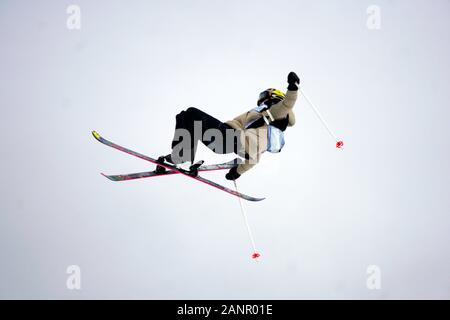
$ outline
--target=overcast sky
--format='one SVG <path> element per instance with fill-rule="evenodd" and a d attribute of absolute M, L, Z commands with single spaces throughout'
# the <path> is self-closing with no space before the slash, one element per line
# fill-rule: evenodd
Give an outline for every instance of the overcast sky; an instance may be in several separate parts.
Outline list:
<path fill-rule="evenodd" d="M 450 1 L 424 1 L 264 1 L 36 1 L 1 0 L 0 5 L 0 116 L 2 182 L 0 186 L 0 298 L 75 299 L 133 298 L 142 299 L 341 299 L 450 298 L 449 135 Z M 150 164 L 99 144 L 89 134 L 93 128 L 112 141 L 154 157 L 169 152 L 176 114 L 185 107 L 197 107 L 225 121 L 255 106 L 259 92 L 271 86 L 285 90 L 288 71 L 297 71 L 301 84 L 337 135 L 345 141 L 345 148 L 339 151 L 302 96 L 295 106 L 297 124 L 286 131 L 286 145 L 281 154 L 265 154 L 260 164 L 237 180 L 242 192 L 267 199 L 258 203 L 244 203 L 261 258 L 258 263 L 249 258 L 252 252 L 237 198 L 180 175 L 118 183 L 103 178 L 99 172 L 114 174 L 153 170 Z M 68 290 L 66 268 L 72 264 L 81 267 L 81 290 Z M 68 30 L 66 8 L 75 3 L 81 10 L 81 30 Z M 369 290 L 366 285 L 369 265 L 377 265 L 381 271 L 381 290 Z M 377 5 L 381 10 L 380 29 L 369 29 L 367 7 Z M 232 159 L 201 148 L 197 158 L 210 163 Z M 205 173 L 207 177 L 231 187 L 223 172 Z"/>

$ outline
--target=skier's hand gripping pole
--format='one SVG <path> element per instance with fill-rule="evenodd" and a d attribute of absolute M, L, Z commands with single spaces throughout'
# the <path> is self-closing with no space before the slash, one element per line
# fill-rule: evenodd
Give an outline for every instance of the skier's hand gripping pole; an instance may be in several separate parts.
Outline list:
<path fill-rule="evenodd" d="M 227 180 L 231 180 L 235 181 L 237 179 L 241 176 L 237 171 L 237 166 L 233 166 L 229 171 L 225 176 L 225 177 Z"/>

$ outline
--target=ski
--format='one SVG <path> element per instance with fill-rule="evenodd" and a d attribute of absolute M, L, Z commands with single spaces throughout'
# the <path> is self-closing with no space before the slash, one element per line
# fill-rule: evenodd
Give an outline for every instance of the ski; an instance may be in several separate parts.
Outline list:
<path fill-rule="evenodd" d="M 266 198 L 257 198 L 250 196 L 244 194 L 228 188 L 198 175 L 194 176 L 189 175 L 188 173 L 178 169 L 176 166 L 165 163 L 163 164 L 157 162 L 157 160 L 126 148 L 107 140 L 99 135 L 96 131 L 92 131 L 92 134 L 96 140 L 108 146 L 118 150 L 134 156 L 160 166 L 199 181 L 223 191 L 246 200 L 251 201 L 260 201 Z"/>
<path fill-rule="evenodd" d="M 154 171 L 150 171 L 135 173 L 125 174 L 111 175 L 101 174 L 110 180 L 115 181 L 126 181 L 138 179 L 154 177 L 163 176 L 167 176 L 180 173 L 179 172 L 170 170 L 163 173 L 157 173 Z M 239 158 L 224 163 L 208 165 L 203 165 L 198 168 L 198 171 L 212 171 L 219 170 L 228 169 L 242 162 Z"/>

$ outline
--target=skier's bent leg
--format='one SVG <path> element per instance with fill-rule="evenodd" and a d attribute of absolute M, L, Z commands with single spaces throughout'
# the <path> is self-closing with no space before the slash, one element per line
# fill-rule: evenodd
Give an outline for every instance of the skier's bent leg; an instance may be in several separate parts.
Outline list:
<path fill-rule="evenodd" d="M 191 161 L 192 159 L 191 153 L 190 151 L 193 147 L 193 142 L 191 138 L 193 131 L 193 121 L 190 112 L 182 111 L 176 115 L 176 122 L 174 136 L 172 140 L 171 147 L 172 150 L 171 155 L 165 157 L 169 158 L 171 163 L 178 164 L 184 162 Z"/>
<path fill-rule="evenodd" d="M 196 108 L 188 108 L 186 111 L 189 116 L 194 122 L 199 121 L 201 124 L 201 129 L 194 124 L 194 137 L 195 145 L 194 143 L 195 149 L 199 140 L 200 141 L 215 153 L 221 154 L 234 153 L 236 148 L 235 145 L 239 138 L 235 138 L 240 135 L 232 127 L 208 114 Z M 231 131 L 233 134 L 229 135 Z M 194 149 L 194 155 L 196 150 Z"/>
<path fill-rule="evenodd" d="M 176 120 L 176 131 L 185 130 L 189 133 L 190 137 L 186 137 L 186 132 L 176 132 L 172 144 L 172 159 L 178 162 L 190 161 L 194 162 L 198 141 L 201 141 L 212 150 L 217 153 L 224 153 L 225 148 L 216 148 L 217 143 L 211 146 L 211 135 L 205 135 L 205 132 L 209 130 L 216 130 L 216 134 L 213 134 L 215 142 L 219 137 L 221 141 L 225 141 L 225 131 L 231 127 L 223 123 L 219 120 L 196 108 L 191 107 L 177 115 Z M 183 140 L 186 138 L 190 138 L 190 144 L 182 140 L 183 144 L 180 148 L 180 136 L 183 136 Z"/>

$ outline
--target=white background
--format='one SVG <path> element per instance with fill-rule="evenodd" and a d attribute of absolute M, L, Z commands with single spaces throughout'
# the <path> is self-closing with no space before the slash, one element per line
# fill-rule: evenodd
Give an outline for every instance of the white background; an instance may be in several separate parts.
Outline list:
<path fill-rule="evenodd" d="M 215 1 L 0 1 L 0 116 L 2 182 L 0 186 L 0 298 L 287 299 L 338 299 L 450 298 L 449 201 L 449 71 L 449 1 Z M 296 105 L 297 124 L 286 132 L 287 144 L 280 155 L 264 155 L 262 162 L 237 181 L 242 191 L 251 195 L 268 197 L 262 203 L 245 203 L 256 242 L 262 256 L 258 263 L 249 258 L 252 252 L 236 198 L 192 180 L 176 176 L 117 183 L 106 180 L 99 173 L 127 173 L 153 169 L 149 164 L 101 145 L 89 133 L 94 129 L 113 141 L 154 157 L 169 152 L 176 114 L 186 107 L 195 106 L 225 121 L 255 106 L 259 92 L 268 87 L 287 88 L 286 77 L 290 70 L 298 72 L 302 87 L 317 105 L 337 135 L 345 141 L 345 149 L 339 150 L 301 96 Z M 79 264 L 82 274 L 82 290 L 73 292 L 66 288 L 66 267 Z M 382 290 L 368 290 L 366 268 L 374 264 L 382 269 Z M 81 7 L 81 30 L 66 29 L 67 8 L 71 3 Z M 368 30 L 366 9 L 373 3 L 381 8 L 381 30 Z M 231 158 L 215 155 L 204 147 L 197 157 L 211 163 Z M 231 187 L 221 171 L 204 175 Z"/>

